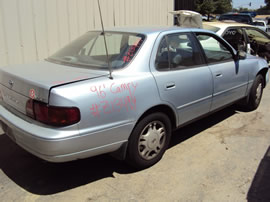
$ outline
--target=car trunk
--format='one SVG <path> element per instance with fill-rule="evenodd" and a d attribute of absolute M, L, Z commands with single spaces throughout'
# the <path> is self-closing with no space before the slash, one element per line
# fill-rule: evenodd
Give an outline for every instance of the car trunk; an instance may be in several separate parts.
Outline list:
<path fill-rule="evenodd" d="M 0 91 L 4 106 L 7 105 L 25 114 L 26 114 L 26 104 L 29 99 L 33 99 L 48 103 L 49 95 L 51 89 L 57 86 L 88 79 L 91 79 L 99 77 L 108 75 L 108 71 L 97 71 L 84 68 L 79 68 L 68 66 L 60 65 L 52 63 L 45 61 L 33 64 L 15 65 L 0 68 Z"/>

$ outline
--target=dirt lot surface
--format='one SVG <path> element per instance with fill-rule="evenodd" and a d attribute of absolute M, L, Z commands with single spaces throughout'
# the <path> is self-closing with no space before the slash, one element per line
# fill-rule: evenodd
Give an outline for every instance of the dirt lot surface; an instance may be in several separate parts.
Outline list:
<path fill-rule="evenodd" d="M 261 105 L 256 111 L 250 112 L 237 111 L 233 106 L 176 131 L 173 137 L 171 145 L 160 162 L 151 168 L 142 171 L 136 172 L 129 168 L 125 164 L 106 155 L 68 163 L 56 164 L 46 162 L 37 158 L 26 152 L 15 144 L 4 134 L 0 135 L 0 201 L 25 201 L 29 202 L 34 201 L 40 202 L 55 201 L 163 201 L 235 201 L 239 202 L 257 198 L 269 197 L 269 175 L 270 161 L 266 162 L 266 157 L 270 157 L 270 152 L 267 153 L 270 143 L 270 85 L 264 92 Z"/>

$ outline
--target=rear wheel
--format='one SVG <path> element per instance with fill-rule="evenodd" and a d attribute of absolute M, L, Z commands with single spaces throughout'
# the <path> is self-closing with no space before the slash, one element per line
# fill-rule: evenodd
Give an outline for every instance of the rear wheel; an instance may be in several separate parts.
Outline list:
<path fill-rule="evenodd" d="M 127 154 L 126 160 L 129 164 L 138 169 L 143 169 L 151 166 L 160 160 L 168 146 L 170 140 L 171 134 L 171 126 L 170 119 L 165 114 L 157 112 L 146 116 L 136 125 L 129 139 Z"/>
<path fill-rule="evenodd" d="M 249 98 L 247 105 L 247 107 L 249 110 L 253 110 L 257 109 L 260 103 L 262 97 L 263 91 L 263 77 L 260 73 L 259 75 L 257 75 L 252 86 L 250 91 Z"/>

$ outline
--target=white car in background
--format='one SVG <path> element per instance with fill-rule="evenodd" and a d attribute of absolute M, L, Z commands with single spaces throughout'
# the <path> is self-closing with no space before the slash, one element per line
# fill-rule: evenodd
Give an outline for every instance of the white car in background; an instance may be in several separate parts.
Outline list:
<path fill-rule="evenodd" d="M 237 50 L 242 50 L 250 54 L 257 56 L 259 56 L 265 59 L 269 62 L 270 62 L 270 35 L 258 28 L 254 26 L 235 22 L 231 21 L 221 21 L 223 22 L 217 21 L 219 22 L 203 22 L 203 28 L 214 32 L 223 37 L 232 46 Z"/>
<path fill-rule="evenodd" d="M 268 28 L 266 22 L 263 20 L 254 20 L 253 24 L 254 22 L 254 26 L 255 26 L 260 29 L 264 31 L 264 32 L 268 32 Z"/>

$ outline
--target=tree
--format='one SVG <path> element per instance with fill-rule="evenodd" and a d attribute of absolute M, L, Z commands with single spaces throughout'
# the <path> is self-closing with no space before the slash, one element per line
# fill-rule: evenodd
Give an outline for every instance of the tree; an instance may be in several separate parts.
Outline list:
<path fill-rule="evenodd" d="M 214 13 L 216 14 L 220 14 L 232 11 L 232 1 L 230 0 L 216 0 L 215 3 L 216 8 L 215 9 Z"/>
<path fill-rule="evenodd" d="M 195 3 L 195 10 L 203 15 L 208 15 L 208 21 L 209 19 L 210 14 L 214 12 L 215 8 L 215 4 L 213 0 L 197 0 Z"/>
<path fill-rule="evenodd" d="M 232 0 L 196 0 L 195 3 L 195 10 L 203 15 L 207 14 L 209 19 L 210 14 L 214 13 L 216 14 L 220 14 L 231 11 L 232 9 Z"/>
<path fill-rule="evenodd" d="M 266 7 L 269 8 L 270 8 L 270 0 L 265 0 Z"/>

